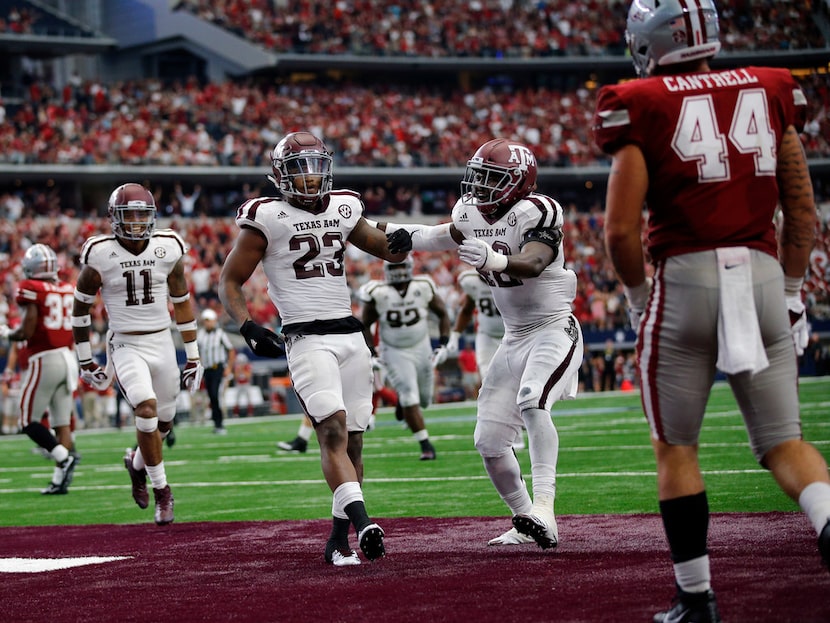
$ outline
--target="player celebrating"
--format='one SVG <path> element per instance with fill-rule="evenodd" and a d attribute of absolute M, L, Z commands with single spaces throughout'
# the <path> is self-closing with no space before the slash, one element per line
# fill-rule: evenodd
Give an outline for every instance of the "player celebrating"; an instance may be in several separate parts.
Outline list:
<path fill-rule="evenodd" d="M 170 524 L 174 518 L 174 501 L 163 462 L 162 441 L 171 431 L 176 408 L 176 398 L 181 384 L 192 392 L 198 390 L 203 372 L 196 340 L 197 328 L 184 271 L 185 242 L 170 229 L 156 230 L 156 208 L 153 195 L 140 184 L 128 183 L 115 188 L 107 202 L 113 234 L 93 236 L 83 244 L 80 259 L 82 267 L 76 287 L 72 323 L 82 378 L 97 388 L 107 387 L 113 379 L 93 358 L 89 341 L 90 309 L 100 291 L 109 319 L 107 347 L 109 363 L 134 414 L 138 449 L 125 457 L 125 464 L 131 478 L 133 499 L 141 509 L 150 504 L 145 479 L 149 477 L 155 500 L 154 518 L 157 525 Z M 180 378 L 171 328 L 169 301 L 173 304 L 176 325 L 184 342 L 187 360 Z"/>
<path fill-rule="evenodd" d="M 582 332 L 570 306 L 576 294 L 576 275 L 564 267 L 562 244 L 563 211 L 558 202 L 536 191 L 537 166 L 534 154 L 526 145 L 508 139 L 494 139 L 483 144 L 468 162 L 461 186 L 461 196 L 452 210 L 452 223 L 433 226 L 386 224 L 391 251 L 426 250 L 448 250 L 457 247 L 461 260 L 474 266 L 486 280 L 505 325 L 505 335 L 492 360 L 479 394 L 475 442 L 492 483 L 513 514 L 513 528 L 498 538 L 506 544 L 524 543 L 531 536 L 541 548 L 553 548 L 559 543 L 554 508 L 559 439 L 549 411 L 556 400 L 576 396 L 577 374 L 583 351 Z M 533 499 L 528 492 L 512 445 L 523 426 L 527 429 L 532 478 Z"/>
<path fill-rule="evenodd" d="M 240 231 L 220 277 L 219 296 L 228 314 L 239 324 L 241 333 L 255 354 L 270 357 L 282 356 L 282 342 L 276 334 L 252 321 L 242 287 L 261 262 L 268 281 L 268 294 L 282 318 L 286 354 L 293 387 L 315 430 L 320 444 L 322 470 L 333 495 L 333 527 L 323 555 L 326 561 L 340 567 L 361 564 L 356 552 L 350 548 L 348 539 L 350 524 L 356 529 L 359 547 L 369 561 L 384 556 L 383 530 L 368 517 L 361 487 L 363 475 L 362 449 L 363 435 L 370 418 L 373 377 L 370 351 L 363 336 L 363 324 L 353 316 L 344 263 L 346 241 L 380 258 L 399 262 L 404 256 L 389 253 L 385 234 L 362 218 L 363 204 L 357 192 L 332 189 L 332 156 L 322 141 L 308 132 L 294 132 L 285 136 L 272 151 L 272 180 L 282 196 L 253 198 L 240 206 L 236 218 Z"/>

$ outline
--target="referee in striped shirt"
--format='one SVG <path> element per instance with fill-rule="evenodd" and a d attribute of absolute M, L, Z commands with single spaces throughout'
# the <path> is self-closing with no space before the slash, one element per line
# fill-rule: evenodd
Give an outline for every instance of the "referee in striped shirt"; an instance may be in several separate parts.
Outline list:
<path fill-rule="evenodd" d="M 229 338 L 222 328 L 218 327 L 218 318 L 216 312 L 211 309 L 206 309 L 201 313 L 202 327 L 197 330 L 197 341 L 201 358 L 204 368 L 204 383 L 209 399 L 215 434 L 223 435 L 227 432 L 223 425 L 224 414 L 222 408 L 220 397 L 220 392 L 227 372 L 232 371 L 236 353 Z"/>

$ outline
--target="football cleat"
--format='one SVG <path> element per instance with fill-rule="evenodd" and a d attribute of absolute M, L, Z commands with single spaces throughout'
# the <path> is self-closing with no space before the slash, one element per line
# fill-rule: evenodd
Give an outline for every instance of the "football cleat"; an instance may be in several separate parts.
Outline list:
<path fill-rule="evenodd" d="M 432 460 L 436 460 L 436 453 L 434 448 L 428 439 L 421 442 L 421 452 L 420 459 L 421 461 Z"/>
<path fill-rule="evenodd" d="M 41 494 L 46 495 L 62 495 L 68 493 L 68 488 L 58 484 L 50 483 L 49 486 L 41 491 Z"/>
<path fill-rule="evenodd" d="M 552 514 L 548 517 L 544 518 L 536 514 L 519 514 L 512 518 L 513 525 L 518 532 L 526 536 L 532 537 L 542 549 L 548 549 L 555 548 L 558 544 L 558 532 L 555 519 Z"/>
<path fill-rule="evenodd" d="M 155 501 L 155 516 L 154 514 L 155 523 L 160 526 L 172 523 L 174 519 L 173 506 L 174 508 L 174 499 L 169 485 L 161 489 L 153 489 Z"/>
<path fill-rule="evenodd" d="M 298 436 L 290 442 L 278 442 L 277 447 L 282 450 L 292 452 L 305 453 L 307 449 L 308 442 L 304 439 Z"/>
<path fill-rule="evenodd" d="M 147 476 L 146 469 L 136 470 L 133 466 L 133 458 L 136 452 L 130 448 L 127 448 L 124 463 L 130 477 L 132 485 L 132 496 L 139 508 L 146 509 L 149 504 L 149 495 L 147 490 L 146 481 Z"/>
<path fill-rule="evenodd" d="M 348 547 L 339 547 L 332 541 L 328 541 L 326 545 L 325 555 L 325 561 L 338 567 L 347 566 L 353 566 L 362 564 L 355 550 Z"/>
<path fill-rule="evenodd" d="M 670 610 L 654 614 L 653 623 L 721 623 L 721 620 L 714 593 L 711 589 L 700 593 L 688 593 L 678 588 Z"/>
<path fill-rule="evenodd" d="M 384 531 L 375 523 L 371 523 L 364 527 L 358 534 L 358 541 L 361 550 L 368 560 L 375 560 L 385 556 L 384 537 Z"/>
<path fill-rule="evenodd" d="M 71 453 L 65 460 L 58 465 L 61 472 L 61 482 L 59 486 L 67 490 L 73 479 L 76 462 L 75 455 L 74 457 Z"/>
<path fill-rule="evenodd" d="M 488 541 L 488 546 L 515 545 L 519 545 L 523 544 L 534 543 L 535 541 L 533 537 L 523 534 L 517 531 L 516 528 L 512 528 L 503 534 Z"/>

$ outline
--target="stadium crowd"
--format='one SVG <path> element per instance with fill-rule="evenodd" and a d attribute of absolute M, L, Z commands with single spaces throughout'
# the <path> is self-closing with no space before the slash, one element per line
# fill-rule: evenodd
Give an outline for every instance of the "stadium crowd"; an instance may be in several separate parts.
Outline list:
<path fill-rule="evenodd" d="M 533 146 L 541 167 L 576 167 L 607 163 L 607 159 L 593 146 L 591 123 L 596 91 L 584 87 L 562 91 L 547 87 L 466 90 L 396 84 L 377 86 L 331 82 L 264 85 L 230 82 L 201 84 L 193 78 L 169 86 L 153 79 L 104 84 L 92 81 L 70 80 L 60 89 L 39 78 L 31 81 L 24 103 L 0 112 L 0 162 L 18 165 L 41 164 L 212 166 L 267 166 L 267 153 L 283 133 L 305 128 L 325 138 L 338 166 L 411 167 L 463 166 L 477 145 L 495 135 L 513 138 Z M 800 79 L 811 106 L 803 139 L 809 158 L 830 156 L 830 75 L 814 73 Z"/>
<path fill-rule="evenodd" d="M 366 0 L 343 0 L 336 2 L 301 0 L 181 0 L 175 5 L 275 52 L 392 56 L 524 58 L 575 55 L 622 55 L 625 47 L 621 34 L 624 30 L 628 3 L 608 0 L 595 0 L 576 3 L 565 0 L 528 1 L 516 0 L 475 0 L 469 4 L 448 0 L 381 2 Z M 824 47 L 825 42 L 811 14 L 812 4 L 775 0 L 760 2 L 744 0 L 724 4 L 720 18 L 725 50 L 779 50 Z"/>

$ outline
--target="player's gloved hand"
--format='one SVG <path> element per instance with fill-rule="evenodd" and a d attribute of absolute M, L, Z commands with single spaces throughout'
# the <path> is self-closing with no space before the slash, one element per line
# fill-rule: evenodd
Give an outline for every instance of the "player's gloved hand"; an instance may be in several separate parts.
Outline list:
<path fill-rule="evenodd" d="M 449 353 L 446 345 L 442 345 L 434 349 L 431 360 L 432 366 L 434 368 L 438 367 L 447 360 Z"/>
<path fill-rule="evenodd" d="M 108 389 L 112 383 L 113 377 L 109 376 L 103 368 L 93 361 L 81 365 L 80 377 L 86 384 L 90 385 L 96 389 L 102 391 Z"/>
<path fill-rule="evenodd" d="M 791 326 L 791 332 L 797 356 L 803 355 L 804 351 L 808 344 L 810 335 L 810 328 L 807 319 L 805 306 L 800 295 L 793 296 L 787 296 L 786 300 Z"/>
<path fill-rule="evenodd" d="M 188 360 L 181 372 L 181 387 L 188 390 L 192 394 L 196 392 L 200 387 L 204 371 L 203 365 L 202 365 L 200 360 Z"/>
<path fill-rule="evenodd" d="M 446 347 L 448 352 L 448 357 L 457 357 L 459 351 L 459 347 L 460 333 L 456 331 L 451 331 Z"/>
<path fill-rule="evenodd" d="M 653 281 L 651 278 L 647 278 L 641 285 L 630 288 L 624 285 L 624 290 L 627 302 L 627 311 L 631 327 L 634 332 L 638 332 L 641 317 L 645 309 Z"/>
<path fill-rule="evenodd" d="M 281 357 L 284 353 L 283 339 L 279 335 L 268 329 L 259 325 L 248 319 L 243 324 L 240 328 L 240 332 L 248 345 L 256 355 L 264 357 L 276 358 Z"/>
<path fill-rule="evenodd" d="M 372 371 L 381 371 L 385 370 L 385 363 L 377 356 L 372 356 L 371 361 Z"/>
<path fill-rule="evenodd" d="M 407 253 L 413 249 L 411 234 L 406 230 L 401 228 L 394 231 L 394 232 L 387 234 L 387 242 L 390 253 Z"/>
<path fill-rule="evenodd" d="M 507 268 L 508 262 L 507 256 L 497 252 L 485 241 L 475 238 L 468 238 L 463 241 L 459 247 L 458 252 L 459 257 L 462 261 L 472 265 L 479 270 L 483 271 L 502 272 Z"/>
<path fill-rule="evenodd" d="M 12 331 L 12 329 L 5 324 L 0 324 L 0 339 L 6 339 Z"/>

